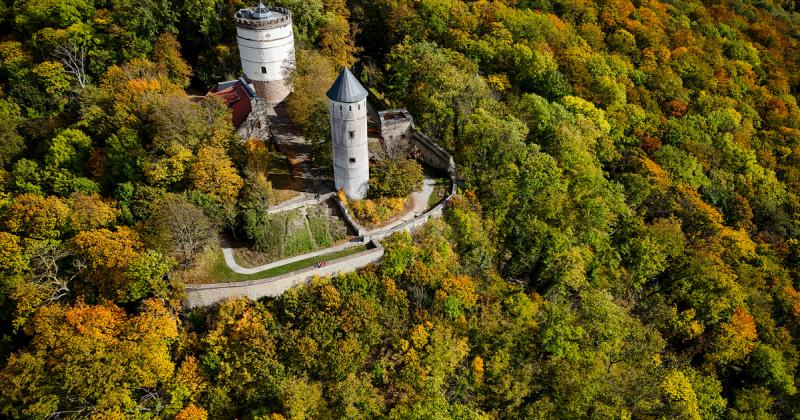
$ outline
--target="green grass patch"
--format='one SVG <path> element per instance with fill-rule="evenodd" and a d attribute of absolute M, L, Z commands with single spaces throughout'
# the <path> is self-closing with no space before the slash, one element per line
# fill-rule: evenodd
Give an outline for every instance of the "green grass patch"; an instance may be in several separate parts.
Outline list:
<path fill-rule="evenodd" d="M 333 210 L 325 205 L 316 205 L 298 209 L 291 210 L 269 215 L 254 211 L 249 211 L 244 213 L 245 227 L 245 232 L 253 248 L 237 252 L 245 265 L 255 266 L 329 247 L 347 238 L 347 227 L 343 220 L 335 214 Z"/>
<path fill-rule="evenodd" d="M 208 277 L 211 281 L 216 283 L 254 280 L 273 277 L 288 273 L 312 266 L 319 261 L 331 261 L 335 259 L 359 253 L 367 250 L 367 245 L 358 245 L 339 251 L 314 257 L 304 259 L 280 266 L 252 274 L 242 274 L 234 272 L 227 266 L 221 251 L 216 251 L 216 257 L 209 270 Z"/>
<path fill-rule="evenodd" d="M 328 247 L 341 240 L 346 239 L 347 233 L 347 227 L 344 223 L 338 216 L 334 215 L 330 209 L 318 206 L 308 208 L 307 215 L 308 225 L 317 249 Z"/>
<path fill-rule="evenodd" d="M 286 257 L 310 252 L 316 248 L 312 237 L 306 223 L 306 219 L 303 215 L 299 213 L 286 220 L 284 243 L 282 254 Z"/>
<path fill-rule="evenodd" d="M 317 246 L 322 248 L 331 246 L 333 242 L 330 231 L 328 219 L 322 214 L 310 211 L 307 215 L 308 225 L 312 236 Z"/>
<path fill-rule="evenodd" d="M 438 181 L 435 185 L 431 194 L 428 199 L 428 208 L 432 207 L 439 203 L 442 199 L 446 197 L 449 191 L 449 182 L 446 180 L 442 181 Z"/>

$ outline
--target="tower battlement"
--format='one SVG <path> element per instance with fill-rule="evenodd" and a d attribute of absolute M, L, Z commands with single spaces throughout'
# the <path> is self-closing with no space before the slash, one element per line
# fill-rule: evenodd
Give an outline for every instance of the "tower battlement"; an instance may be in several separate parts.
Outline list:
<path fill-rule="evenodd" d="M 271 103 L 281 102 L 292 90 L 287 77 L 289 72 L 294 68 L 295 62 L 294 38 L 291 12 L 286 8 L 271 6 L 265 6 L 260 2 L 256 7 L 241 9 L 234 14 L 234 20 L 237 30 L 237 42 L 240 54 L 242 69 L 248 82 L 252 83 L 257 95 Z"/>
<path fill-rule="evenodd" d="M 243 27 L 249 29 L 270 29 L 287 25 L 292 23 L 292 19 L 291 12 L 286 8 L 274 6 L 266 6 L 260 5 L 264 8 L 257 7 L 253 8 L 241 9 L 234 14 L 234 21 L 237 27 Z"/>

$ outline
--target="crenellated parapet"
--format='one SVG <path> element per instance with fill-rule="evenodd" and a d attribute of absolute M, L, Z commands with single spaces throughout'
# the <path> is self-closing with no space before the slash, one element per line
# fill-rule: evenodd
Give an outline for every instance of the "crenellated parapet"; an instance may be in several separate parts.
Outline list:
<path fill-rule="evenodd" d="M 260 3 L 256 7 L 241 9 L 233 15 L 237 33 L 237 41 L 243 72 L 248 81 L 252 84 L 258 96 L 270 103 L 275 104 L 281 102 L 293 90 L 287 77 L 295 65 L 295 56 L 294 37 L 291 12 L 284 7 L 267 6 Z"/>
<path fill-rule="evenodd" d="M 272 29 L 292 24 L 292 16 L 290 11 L 286 8 L 274 6 L 262 6 L 268 12 L 261 15 L 254 15 L 251 9 L 242 9 L 235 13 L 234 19 L 235 26 L 250 29 L 261 30 Z"/>

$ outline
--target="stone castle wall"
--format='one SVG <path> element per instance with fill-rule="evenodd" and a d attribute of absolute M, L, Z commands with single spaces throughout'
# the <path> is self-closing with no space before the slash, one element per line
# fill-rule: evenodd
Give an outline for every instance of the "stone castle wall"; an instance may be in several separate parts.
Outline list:
<path fill-rule="evenodd" d="M 428 165 L 434 168 L 446 171 L 453 177 L 455 176 L 455 164 L 452 156 L 428 136 L 414 129 L 412 132 L 413 145 L 417 147 L 420 153 L 420 159 Z"/>
<path fill-rule="evenodd" d="M 252 110 L 246 119 L 237 130 L 237 133 L 243 141 L 253 138 L 264 141 L 266 141 L 270 138 L 269 123 L 269 103 L 263 99 L 256 97 L 251 99 L 251 104 Z"/>
<path fill-rule="evenodd" d="M 455 165 L 452 156 L 428 136 L 418 131 L 414 125 L 413 118 L 406 109 L 394 109 L 378 112 L 380 122 L 381 138 L 384 148 L 392 159 L 411 152 L 418 152 L 418 158 L 431 167 L 448 172 L 451 176 L 455 176 Z"/>

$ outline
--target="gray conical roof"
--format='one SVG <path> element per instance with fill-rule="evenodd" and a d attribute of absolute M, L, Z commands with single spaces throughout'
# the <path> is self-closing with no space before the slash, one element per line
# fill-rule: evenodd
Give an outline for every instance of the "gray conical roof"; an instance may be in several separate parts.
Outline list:
<path fill-rule="evenodd" d="M 348 68 L 343 68 L 338 77 L 326 94 L 329 99 L 339 102 L 352 103 L 358 102 L 364 99 L 368 96 L 367 90 L 359 83 L 357 79 Z"/>

